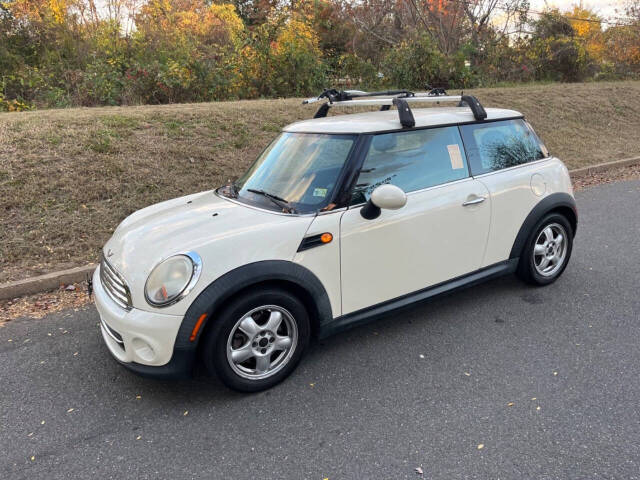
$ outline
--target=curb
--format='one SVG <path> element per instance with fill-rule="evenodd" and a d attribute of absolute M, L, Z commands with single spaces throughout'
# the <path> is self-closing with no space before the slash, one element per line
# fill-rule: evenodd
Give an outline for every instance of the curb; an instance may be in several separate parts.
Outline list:
<path fill-rule="evenodd" d="M 0 300 L 7 300 L 30 294 L 39 293 L 58 289 L 61 285 L 65 285 L 85 281 L 88 275 L 92 275 L 97 265 L 95 264 L 90 264 L 85 266 L 54 272 L 47 274 L 16 281 L 0 284 Z"/>
<path fill-rule="evenodd" d="M 87 275 L 92 275 L 97 265 L 95 264 L 90 264 L 85 266 L 54 272 L 47 274 L 16 281 L 0 284 L 0 301 L 16 298 L 21 296 L 49 291 L 57 289 L 62 285 L 81 282 L 87 279 Z M 636 165 L 640 164 L 640 157 L 626 159 L 603 163 L 570 171 L 571 179 L 577 179 L 587 177 L 597 173 L 601 173 L 623 167 Z"/>
<path fill-rule="evenodd" d="M 601 173 L 620 168 L 640 164 L 640 157 L 631 158 L 598 164 L 578 169 L 572 170 L 569 172 L 572 179 L 579 179 L 590 176 L 597 173 Z"/>

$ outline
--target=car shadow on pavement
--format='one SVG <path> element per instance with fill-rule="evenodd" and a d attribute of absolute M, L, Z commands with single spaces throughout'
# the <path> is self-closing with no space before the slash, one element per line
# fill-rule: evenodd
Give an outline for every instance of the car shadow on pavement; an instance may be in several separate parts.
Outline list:
<path fill-rule="evenodd" d="M 344 374 L 345 364 L 359 362 L 377 356 L 384 351 L 384 355 L 401 356 L 406 354 L 396 346 L 405 344 L 418 336 L 430 341 L 431 354 L 445 356 L 449 354 L 446 348 L 439 347 L 437 339 L 445 328 L 448 332 L 448 336 L 459 337 L 464 341 L 464 332 L 469 321 L 485 321 L 491 324 L 499 324 L 505 321 L 497 315 L 479 319 L 472 314 L 481 306 L 494 303 L 496 296 L 521 298 L 532 295 L 530 289 L 512 276 L 507 276 L 448 295 L 438 298 L 426 303 L 395 312 L 371 322 L 321 340 L 313 340 L 299 367 L 290 377 L 270 391 L 250 395 L 234 392 L 226 388 L 217 378 L 208 376 L 202 367 L 197 367 L 193 378 L 179 381 L 163 381 L 141 377 L 128 371 L 112 359 L 105 346 L 100 344 L 99 355 L 105 366 L 106 374 L 118 380 L 113 383 L 122 389 L 135 389 L 162 402 L 180 402 L 188 399 L 190 403 L 224 404 L 235 401 L 239 398 L 276 394 L 290 394 L 314 384 L 313 380 L 320 378 L 330 379 L 337 374 Z M 388 362 L 402 362 L 403 358 L 388 358 Z"/>

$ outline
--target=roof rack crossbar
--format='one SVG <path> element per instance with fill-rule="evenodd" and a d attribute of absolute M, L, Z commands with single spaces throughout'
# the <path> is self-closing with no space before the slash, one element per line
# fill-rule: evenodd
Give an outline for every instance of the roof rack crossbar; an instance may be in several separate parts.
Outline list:
<path fill-rule="evenodd" d="M 411 92 L 407 90 L 392 90 L 380 92 L 367 92 L 352 90 L 348 91 L 326 90 L 319 96 L 305 100 L 302 104 L 309 104 L 321 101 L 326 97 L 327 101 L 317 111 L 313 118 L 325 118 L 331 107 L 344 106 L 362 106 L 381 105 L 380 110 L 388 110 L 393 105 L 398 108 L 400 120 L 403 127 L 415 126 L 415 121 L 408 103 L 427 103 L 458 102 L 458 106 L 470 108 L 476 120 L 481 121 L 487 118 L 487 113 L 476 97 L 469 95 L 449 95 L 440 87 L 427 92 Z"/>

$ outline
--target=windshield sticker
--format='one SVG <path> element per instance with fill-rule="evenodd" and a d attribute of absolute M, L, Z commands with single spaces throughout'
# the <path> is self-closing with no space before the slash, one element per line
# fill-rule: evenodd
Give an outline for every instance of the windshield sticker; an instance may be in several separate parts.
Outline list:
<path fill-rule="evenodd" d="M 461 152 L 458 144 L 453 144 L 451 145 L 447 145 L 447 147 L 450 159 L 452 169 L 457 170 L 455 169 L 460 169 L 464 168 Z"/>
<path fill-rule="evenodd" d="M 328 190 L 327 188 L 315 188 L 313 192 L 313 196 L 316 197 L 326 197 Z"/>

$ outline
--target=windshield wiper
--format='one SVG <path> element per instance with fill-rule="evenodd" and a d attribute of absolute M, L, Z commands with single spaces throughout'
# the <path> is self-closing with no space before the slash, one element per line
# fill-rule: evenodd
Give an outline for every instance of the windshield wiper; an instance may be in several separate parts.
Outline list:
<path fill-rule="evenodd" d="M 297 213 L 297 211 L 292 207 L 288 201 L 276 195 L 266 192 L 261 189 L 256 189 L 248 188 L 247 191 L 257 194 L 261 195 L 269 199 L 273 203 L 279 207 L 286 213 Z"/>

